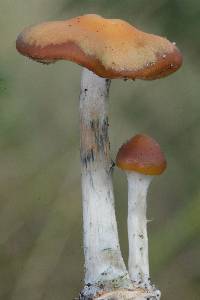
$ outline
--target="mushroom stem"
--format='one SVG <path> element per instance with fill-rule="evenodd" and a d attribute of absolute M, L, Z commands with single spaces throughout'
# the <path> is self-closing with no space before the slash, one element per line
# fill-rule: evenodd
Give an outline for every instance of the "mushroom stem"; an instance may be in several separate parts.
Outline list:
<path fill-rule="evenodd" d="M 83 208 L 84 249 L 85 261 L 85 284 L 89 286 L 97 284 L 109 284 L 119 279 L 124 283 L 120 287 L 130 287 L 131 283 L 120 251 L 114 205 L 114 198 L 112 180 L 112 162 L 110 156 L 110 147 L 108 133 L 108 96 L 110 84 L 110 80 L 99 77 L 87 69 L 83 69 L 81 85 L 80 104 L 80 139 L 81 147 L 80 151 L 81 157 L 82 188 Z"/>
<path fill-rule="evenodd" d="M 129 274 L 132 281 L 137 285 L 148 287 L 149 285 L 149 268 L 148 245 L 147 227 L 146 210 L 146 199 L 148 188 L 152 180 L 153 176 L 143 174 L 132 171 L 130 172 L 126 171 L 128 182 L 128 228 L 129 250 L 129 259 L 128 263 L 129 269 Z"/>

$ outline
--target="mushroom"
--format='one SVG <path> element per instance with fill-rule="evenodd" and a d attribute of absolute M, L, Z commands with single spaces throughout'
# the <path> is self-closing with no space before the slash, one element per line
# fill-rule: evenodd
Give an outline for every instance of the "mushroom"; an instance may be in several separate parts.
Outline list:
<path fill-rule="evenodd" d="M 149 269 L 148 244 L 147 228 L 146 209 L 146 202 L 147 192 L 150 184 L 155 175 L 161 174 L 166 169 L 166 161 L 158 143 L 152 138 L 143 134 L 138 134 L 122 145 L 117 154 L 116 161 L 116 165 L 126 173 L 128 182 L 128 228 L 129 250 L 129 259 L 128 263 L 130 276 L 135 285 L 149 288 L 150 284 Z"/>
<path fill-rule="evenodd" d="M 122 288 L 131 288 L 132 285 L 121 254 L 118 237 L 117 226 L 114 208 L 114 200 L 112 180 L 112 162 L 110 156 L 110 147 L 108 133 L 108 96 L 111 78 L 154 79 L 169 75 L 177 70 L 182 65 L 182 57 L 177 47 L 166 39 L 139 31 L 125 21 L 113 19 L 105 19 L 98 15 L 90 14 L 63 21 L 46 22 L 26 29 L 17 37 L 16 48 L 20 53 L 41 63 L 52 63 L 58 60 L 67 60 L 72 61 L 83 66 L 80 100 L 80 139 L 81 147 L 80 151 L 81 161 L 82 185 L 85 270 L 85 288 L 83 292 L 84 297 L 90 294 L 91 298 L 99 291 L 112 289 L 116 285 Z"/>

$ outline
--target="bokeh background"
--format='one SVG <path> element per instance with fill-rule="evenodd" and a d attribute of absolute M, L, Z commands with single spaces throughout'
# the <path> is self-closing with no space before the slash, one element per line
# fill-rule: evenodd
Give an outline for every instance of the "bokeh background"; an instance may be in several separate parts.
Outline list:
<path fill-rule="evenodd" d="M 168 161 L 168 168 L 164 175 L 155 179 L 150 188 L 148 203 L 149 233 L 151 273 L 153 280 L 162 291 L 163 299 L 178 300 L 200 300 L 200 116 L 199 86 L 200 72 L 200 62 L 199 58 L 200 46 L 200 2 L 196 0 L 83 0 L 0 0 L 0 300 L 60 300 L 76 298 L 82 285 L 83 272 L 82 225 L 79 152 L 79 127 L 78 102 L 81 67 L 69 62 L 60 62 L 47 66 L 36 63 L 21 56 L 15 51 L 15 40 L 18 33 L 26 26 L 46 20 L 64 19 L 87 13 L 97 13 L 109 18 L 122 18 L 146 31 L 165 36 L 177 43 L 184 56 L 184 65 L 178 72 L 167 78 L 150 82 L 113 80 L 110 95 L 110 135 L 113 160 L 119 146 L 130 137 L 140 131 L 153 136 L 160 143 Z M 114 180 L 117 216 L 121 245 L 124 257 L 127 262 L 127 234 L 126 227 L 127 205 L 127 191 L 126 178 L 119 170 L 115 169 Z"/>

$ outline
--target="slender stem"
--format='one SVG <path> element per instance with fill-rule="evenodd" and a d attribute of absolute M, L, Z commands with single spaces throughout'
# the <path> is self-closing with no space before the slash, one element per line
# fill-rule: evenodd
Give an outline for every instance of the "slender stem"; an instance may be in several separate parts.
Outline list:
<path fill-rule="evenodd" d="M 127 271 L 123 260 L 121 254 L 118 237 L 117 226 L 114 207 L 114 199 L 112 181 L 112 163 L 110 157 L 110 149 L 108 133 L 108 96 L 110 80 L 101 78 L 90 71 L 83 69 L 81 85 L 80 104 L 80 132 L 81 154 L 82 188 L 83 210 L 84 244 L 85 266 L 85 284 L 93 284 L 111 281 L 115 278 L 127 276 Z"/>
<path fill-rule="evenodd" d="M 146 201 L 147 191 L 150 183 L 153 177 L 141 174 L 134 172 L 127 172 L 128 186 L 128 227 L 129 249 L 129 259 L 128 263 L 129 267 L 129 273 L 132 281 L 138 284 L 144 284 L 148 285 L 149 279 L 149 268 L 148 245 L 147 227 L 146 210 Z"/>

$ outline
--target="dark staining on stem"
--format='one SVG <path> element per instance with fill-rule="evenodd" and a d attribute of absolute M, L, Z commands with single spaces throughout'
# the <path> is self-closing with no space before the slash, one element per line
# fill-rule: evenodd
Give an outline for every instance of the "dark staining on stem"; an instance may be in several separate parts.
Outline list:
<path fill-rule="evenodd" d="M 106 89 L 107 95 L 108 95 L 110 87 L 111 81 L 110 79 L 106 79 Z"/>
<path fill-rule="evenodd" d="M 94 151 L 93 149 L 89 149 L 87 152 L 82 154 L 81 156 L 81 160 L 82 162 L 85 166 L 87 168 L 89 163 L 94 162 Z"/>
<path fill-rule="evenodd" d="M 93 284 L 90 283 L 85 284 L 89 287 Z"/>
<path fill-rule="evenodd" d="M 90 127 L 93 132 L 96 146 L 98 152 L 105 152 L 106 148 L 109 147 L 108 129 L 109 124 L 108 121 L 108 117 L 105 117 L 101 123 L 99 119 L 94 119 L 90 121 Z"/>
<path fill-rule="evenodd" d="M 88 89 L 86 88 L 80 91 L 80 98 L 79 96 L 80 102 L 85 100 L 87 97 L 87 95 Z"/>
<path fill-rule="evenodd" d="M 104 248 L 103 251 L 112 251 L 112 248 Z"/>
<path fill-rule="evenodd" d="M 105 271 L 100 274 L 103 276 L 107 276 L 107 271 L 106 273 Z"/>
<path fill-rule="evenodd" d="M 102 282 L 99 286 L 102 291 L 104 288 L 104 284 Z"/>
<path fill-rule="evenodd" d="M 109 170 L 109 174 L 112 174 L 114 170 L 115 164 L 115 163 L 112 159 L 111 161 L 111 165 Z"/>
<path fill-rule="evenodd" d="M 81 157 L 81 162 L 82 160 L 83 166 L 84 164 L 87 170 L 87 159 L 84 157 L 85 158 Z"/>
<path fill-rule="evenodd" d="M 95 121 L 93 120 L 90 121 L 90 126 L 93 131 L 95 127 Z"/>
<path fill-rule="evenodd" d="M 93 162 L 94 160 L 94 152 L 92 148 L 91 150 L 91 158 Z"/>
<path fill-rule="evenodd" d="M 108 117 L 105 117 L 101 122 L 98 118 L 90 120 L 89 126 L 91 130 L 91 145 L 88 145 L 88 148 L 83 151 L 81 151 L 81 160 L 87 169 L 88 165 L 94 161 L 100 154 L 104 157 L 108 157 L 109 144 L 108 129 L 109 124 L 108 123 Z M 108 165 L 109 170 L 110 170 L 110 162 L 109 160 Z M 112 168 L 114 166 L 112 165 L 111 165 Z"/>
<path fill-rule="evenodd" d="M 93 300 L 94 299 L 93 296 L 92 296 L 88 295 L 90 296 L 84 295 L 84 292 L 80 292 L 79 299 L 80 300 Z"/>

